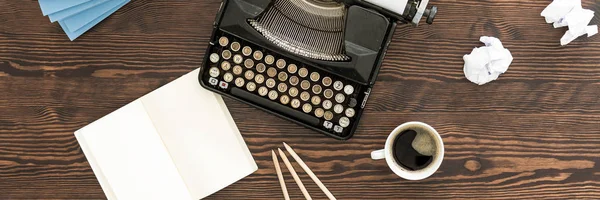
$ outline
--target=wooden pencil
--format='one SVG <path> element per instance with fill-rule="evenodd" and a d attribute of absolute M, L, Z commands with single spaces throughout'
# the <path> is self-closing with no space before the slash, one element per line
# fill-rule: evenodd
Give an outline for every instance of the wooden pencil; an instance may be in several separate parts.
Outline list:
<path fill-rule="evenodd" d="M 273 149 L 272 152 L 272 156 L 276 171 L 281 187 L 284 197 L 285 200 L 290 200 L 290 199 L 285 182 L 280 168 L 279 162 L 277 158 L 276 154 Z"/>

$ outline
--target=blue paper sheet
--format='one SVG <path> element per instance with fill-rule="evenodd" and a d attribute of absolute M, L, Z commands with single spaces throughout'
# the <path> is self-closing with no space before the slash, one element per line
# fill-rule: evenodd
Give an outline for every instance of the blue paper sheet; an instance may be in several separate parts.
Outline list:
<path fill-rule="evenodd" d="M 61 11 L 62 10 L 67 9 L 71 7 L 79 5 L 86 2 L 91 1 L 89 0 L 38 0 L 39 3 L 43 14 L 44 16 Z"/>
<path fill-rule="evenodd" d="M 60 11 L 55 13 L 49 14 L 48 17 L 49 17 L 51 22 L 54 22 L 59 21 L 76 14 L 81 12 L 85 12 L 86 10 L 106 2 L 110 0 L 92 0 L 87 2 Z"/>
<path fill-rule="evenodd" d="M 119 4 L 106 12 L 105 12 L 95 19 L 94 19 L 80 28 L 74 31 L 70 31 L 70 30 L 67 26 L 67 24 L 63 21 L 59 21 L 59 23 L 71 41 L 75 40 L 75 39 L 83 34 L 96 25 L 116 11 L 129 2 L 131 0 L 117 0 L 117 1 L 121 3 Z M 80 15 L 81 14 L 77 14 L 70 17 L 76 17 Z M 112 1 L 110 2 L 115 1 L 115 0 L 110 0 Z"/>
<path fill-rule="evenodd" d="M 75 32 L 85 26 L 99 17 L 110 11 L 115 7 L 119 7 L 123 3 L 128 1 L 126 0 L 109 0 L 109 1 L 89 9 L 85 12 L 81 12 L 75 15 L 73 15 L 61 21 L 68 29 L 71 32 Z"/>

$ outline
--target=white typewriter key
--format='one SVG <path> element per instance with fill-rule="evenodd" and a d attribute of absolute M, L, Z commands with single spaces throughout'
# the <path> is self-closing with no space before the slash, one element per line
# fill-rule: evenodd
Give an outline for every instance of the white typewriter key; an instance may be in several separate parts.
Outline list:
<path fill-rule="evenodd" d="M 322 102 L 324 103 L 322 104 L 324 109 L 328 110 L 332 108 L 333 104 L 330 100 L 326 100 Z"/>
<path fill-rule="evenodd" d="M 332 120 L 333 118 L 333 113 L 330 111 L 326 111 L 324 114 L 324 119 L 327 120 Z"/>
<path fill-rule="evenodd" d="M 265 56 L 265 63 L 269 65 L 272 65 L 275 61 L 275 60 L 274 56 L 270 55 L 266 55 L 268 56 Z"/>
<path fill-rule="evenodd" d="M 275 77 L 277 74 L 277 70 L 275 68 L 271 67 L 267 69 L 267 75 L 270 77 Z"/>
<path fill-rule="evenodd" d="M 233 62 L 237 64 L 241 64 L 243 62 L 243 58 L 242 55 L 237 54 L 233 56 Z"/>
<path fill-rule="evenodd" d="M 314 105 L 319 105 L 321 102 L 321 98 L 318 96 L 313 96 L 311 99 L 311 103 Z"/>
<path fill-rule="evenodd" d="M 333 86 L 335 90 L 339 91 L 343 89 L 344 87 L 343 83 L 340 81 L 336 81 Z"/>
<path fill-rule="evenodd" d="M 349 95 L 353 94 L 354 90 L 354 87 L 350 85 L 346 85 L 344 88 L 344 94 L 345 92 L 348 96 Z"/>
<path fill-rule="evenodd" d="M 243 87 L 245 83 L 244 79 L 240 77 L 238 77 L 237 79 L 236 77 L 235 84 L 237 87 Z"/>
<path fill-rule="evenodd" d="M 303 105 L 302 110 L 306 113 L 310 113 L 312 110 L 312 106 L 309 104 L 307 103 Z"/>
<path fill-rule="evenodd" d="M 262 51 L 257 50 L 257 52 L 256 50 L 253 54 L 253 58 L 258 61 L 262 59 L 263 58 L 263 54 Z"/>
<path fill-rule="evenodd" d="M 243 70 L 241 66 L 237 65 L 233 67 L 233 70 L 232 70 L 235 75 L 239 75 L 241 74 Z"/>
<path fill-rule="evenodd" d="M 305 91 L 301 93 L 300 96 L 301 100 L 306 101 L 308 101 L 310 98 L 310 94 L 307 92 Z"/>
<path fill-rule="evenodd" d="M 223 77 L 224 81 L 227 82 L 231 82 L 233 79 L 234 78 L 232 74 L 228 72 L 229 73 L 225 73 Z"/>
<path fill-rule="evenodd" d="M 320 74 L 316 72 L 312 72 L 310 75 L 310 79 L 315 82 L 319 81 L 320 77 Z"/>
<path fill-rule="evenodd" d="M 268 95 L 269 99 L 274 100 L 276 100 L 278 96 L 278 93 L 274 90 L 270 90 L 272 91 L 269 91 Z"/>
<path fill-rule="evenodd" d="M 282 72 L 279 73 L 278 76 L 279 81 L 284 82 L 287 80 L 288 76 L 288 75 L 287 73 L 282 71 Z"/>
<path fill-rule="evenodd" d="M 246 86 L 246 89 L 251 92 L 254 92 L 256 89 L 256 84 L 253 82 L 248 82 Z"/>
<path fill-rule="evenodd" d="M 301 104 L 301 103 L 298 99 L 295 99 L 291 100 L 291 106 L 294 108 L 299 108 Z"/>
<path fill-rule="evenodd" d="M 219 60 L 219 55 L 216 53 L 212 53 L 209 58 L 212 63 L 217 63 Z"/>
<path fill-rule="evenodd" d="M 317 108 L 316 110 L 315 108 L 315 115 L 318 119 L 319 118 L 323 117 L 325 111 L 321 108 Z"/>
<path fill-rule="evenodd" d="M 223 61 L 221 64 L 221 69 L 224 69 L 222 70 L 227 71 L 231 69 L 231 64 L 227 61 Z"/>
<path fill-rule="evenodd" d="M 289 90 L 289 94 L 291 97 L 295 97 L 297 96 L 299 91 L 298 90 L 297 88 L 293 87 L 292 86 Z"/>
<path fill-rule="evenodd" d="M 262 63 L 260 63 L 256 65 L 256 68 L 257 72 L 262 73 L 264 73 L 266 70 L 266 66 Z"/>
<path fill-rule="evenodd" d="M 246 56 L 250 56 L 252 53 L 252 48 L 248 46 L 244 46 L 246 47 L 243 47 L 242 52 L 243 55 Z"/>
<path fill-rule="evenodd" d="M 298 71 L 298 75 L 303 78 L 306 78 L 304 77 L 308 76 L 308 70 L 305 68 L 300 68 Z"/>
<path fill-rule="evenodd" d="M 339 134 L 343 132 L 343 127 L 336 125 L 334 127 L 334 132 L 335 132 Z"/>
<path fill-rule="evenodd" d="M 231 47 L 230 45 L 231 50 L 236 52 L 240 50 L 241 46 L 241 44 L 237 42 L 235 42 L 231 43 Z"/>
<path fill-rule="evenodd" d="M 308 90 L 310 87 L 310 82 L 307 80 L 303 80 L 300 85 L 302 86 L 300 87 L 304 90 Z"/>
<path fill-rule="evenodd" d="M 261 97 L 262 96 L 266 96 L 268 92 L 268 89 L 266 87 L 262 86 L 258 89 L 258 92 Z"/>
<path fill-rule="evenodd" d="M 351 117 L 355 116 L 355 110 L 352 108 L 348 108 L 345 110 L 345 114 L 346 116 L 351 118 Z"/>
<path fill-rule="evenodd" d="M 319 85 L 315 85 L 312 87 L 312 91 L 313 93 L 318 95 L 319 94 L 322 92 L 322 87 Z"/>
<path fill-rule="evenodd" d="M 209 79 L 209 83 L 214 86 L 216 86 L 217 85 L 219 81 L 215 78 L 214 77 L 210 77 Z"/>
<path fill-rule="evenodd" d="M 282 95 L 280 99 L 281 104 L 284 104 L 285 105 L 289 103 L 290 102 L 290 98 L 286 95 Z"/>
<path fill-rule="evenodd" d="M 299 78 L 296 76 L 291 76 L 289 79 L 289 83 L 293 86 L 294 86 L 298 85 L 299 81 Z"/>
<path fill-rule="evenodd" d="M 335 101 L 339 103 L 343 103 L 345 100 L 345 96 L 341 93 L 339 93 L 335 95 Z"/>
<path fill-rule="evenodd" d="M 322 83 L 325 87 L 329 87 L 332 83 L 332 79 L 329 77 L 325 77 L 322 79 Z"/>
<path fill-rule="evenodd" d="M 282 93 L 285 93 L 287 90 L 287 85 L 284 83 L 279 83 L 277 89 L 278 87 L 278 91 Z"/>
<path fill-rule="evenodd" d="M 211 67 L 209 71 L 209 75 L 212 77 L 218 77 L 220 73 L 219 69 L 216 67 Z"/>
<path fill-rule="evenodd" d="M 332 98 L 334 93 L 333 90 L 329 89 L 325 89 L 327 90 L 324 90 L 324 94 L 325 98 L 329 99 Z"/>
<path fill-rule="evenodd" d="M 333 123 L 328 121 L 326 121 L 323 123 L 323 127 L 327 129 L 331 129 L 333 127 Z"/>
<path fill-rule="evenodd" d="M 222 58 L 226 60 L 231 58 L 232 54 L 231 51 L 227 50 L 224 50 L 221 54 L 222 57 L 224 57 Z"/>
<path fill-rule="evenodd" d="M 254 66 L 254 61 L 251 59 L 247 59 L 244 61 L 244 65 L 245 67 L 250 69 L 251 68 Z"/>
<path fill-rule="evenodd" d="M 339 114 L 343 112 L 344 110 L 342 109 L 344 109 L 342 105 L 341 104 L 337 104 L 333 107 L 335 108 L 333 109 L 335 113 Z"/>
<path fill-rule="evenodd" d="M 263 75 L 259 74 L 257 74 L 254 79 L 256 80 L 254 81 L 258 84 L 262 84 L 265 80 Z"/>
<path fill-rule="evenodd" d="M 286 65 L 286 61 L 283 59 L 278 59 L 276 63 L 276 66 L 280 69 L 286 68 L 285 67 Z"/>
<path fill-rule="evenodd" d="M 341 117 L 339 120 L 339 124 L 340 126 L 345 128 L 349 126 L 350 122 L 350 120 L 346 117 Z"/>
<path fill-rule="evenodd" d="M 292 74 L 296 73 L 298 69 L 296 65 L 294 64 L 289 64 L 288 67 L 288 71 L 291 75 Z"/>
<path fill-rule="evenodd" d="M 272 88 L 275 87 L 276 83 L 274 79 L 270 78 L 266 80 L 266 85 L 268 88 Z"/>
<path fill-rule="evenodd" d="M 253 71 L 249 70 L 247 71 L 246 71 L 244 75 L 247 80 L 251 80 L 254 79 L 254 75 L 255 75 Z"/>
<path fill-rule="evenodd" d="M 229 44 L 229 39 L 227 37 L 223 36 L 218 40 L 218 41 L 220 45 L 221 46 L 225 47 L 226 46 Z"/>

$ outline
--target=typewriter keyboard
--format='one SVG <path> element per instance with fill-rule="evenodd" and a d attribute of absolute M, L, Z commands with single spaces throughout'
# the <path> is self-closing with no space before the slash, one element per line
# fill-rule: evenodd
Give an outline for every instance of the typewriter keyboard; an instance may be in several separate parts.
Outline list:
<path fill-rule="evenodd" d="M 264 108 L 281 114 L 292 119 L 297 120 L 328 133 L 343 137 L 349 134 L 362 103 L 358 98 L 364 98 L 364 94 L 359 93 L 362 86 L 318 69 L 300 63 L 229 35 L 222 35 L 209 51 L 209 63 L 203 71 L 202 80 L 207 86 L 242 99 Z"/>

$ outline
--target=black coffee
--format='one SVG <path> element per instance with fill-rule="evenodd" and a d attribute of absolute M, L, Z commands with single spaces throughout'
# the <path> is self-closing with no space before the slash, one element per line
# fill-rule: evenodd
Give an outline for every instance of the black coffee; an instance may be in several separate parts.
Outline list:
<path fill-rule="evenodd" d="M 413 130 L 406 130 L 399 134 L 396 138 L 394 142 L 393 149 L 393 155 L 395 159 L 399 164 L 408 169 L 413 170 L 419 170 L 427 167 L 433 160 L 433 156 L 422 155 L 413 148 L 413 142 L 417 136 L 417 132 Z"/>

